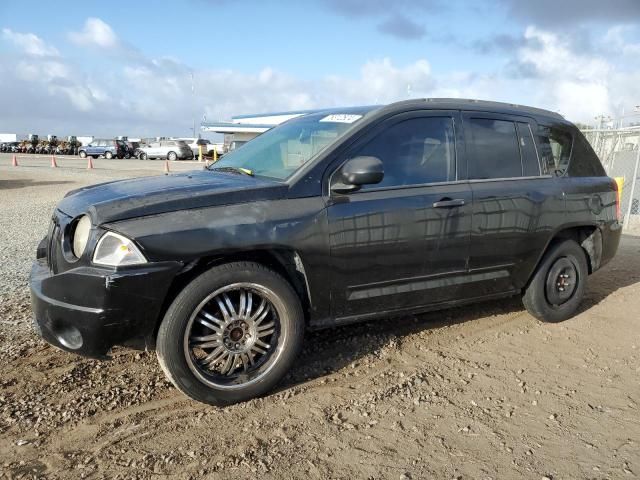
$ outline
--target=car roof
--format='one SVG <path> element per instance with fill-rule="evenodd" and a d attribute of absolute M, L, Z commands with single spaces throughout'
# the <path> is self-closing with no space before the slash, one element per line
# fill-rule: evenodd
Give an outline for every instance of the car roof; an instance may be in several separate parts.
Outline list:
<path fill-rule="evenodd" d="M 549 110 L 517 104 L 473 99 L 441 98 L 423 98 L 421 99 L 413 99 L 396 102 L 385 105 L 378 105 L 330 108 L 309 111 L 308 114 L 359 114 L 363 115 L 371 113 L 379 114 L 398 113 L 409 110 L 423 109 L 442 110 L 455 110 L 478 111 L 506 114 L 532 116 L 557 121 L 566 121 L 561 114 Z"/>

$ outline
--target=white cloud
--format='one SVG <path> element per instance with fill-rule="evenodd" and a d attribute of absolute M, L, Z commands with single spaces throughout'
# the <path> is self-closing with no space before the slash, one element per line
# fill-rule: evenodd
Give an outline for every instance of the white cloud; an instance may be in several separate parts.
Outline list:
<path fill-rule="evenodd" d="M 481 74 L 471 71 L 442 72 L 435 69 L 426 58 L 400 64 L 389 58 L 373 58 L 363 64 L 356 75 L 331 74 L 311 80 L 267 66 L 248 73 L 225 69 L 194 69 L 175 58 L 149 58 L 119 39 L 109 25 L 98 19 L 87 19 L 82 31 L 71 33 L 69 38 L 76 43 L 106 49 L 121 66 L 106 73 L 72 65 L 62 57 L 34 53 L 11 64 L 0 63 L 0 102 L 3 106 L 0 130 L 48 132 L 61 135 L 78 134 L 147 136 L 154 135 L 186 135 L 191 128 L 194 117 L 198 124 L 205 113 L 208 120 L 227 119 L 234 114 L 393 102 L 411 97 L 439 96 L 488 99 L 533 105 L 561 112 L 573 121 L 588 121 L 601 112 L 612 114 L 622 105 L 636 105 L 640 99 L 640 66 L 630 61 L 621 69 L 620 52 L 632 45 L 625 40 L 626 30 L 611 29 L 600 43 L 599 54 L 579 50 L 566 36 L 531 26 L 523 31 L 521 46 L 504 55 L 507 68 Z M 21 51 L 25 51 L 24 43 L 16 42 L 12 31 L 7 37 L 6 28 L 2 35 Z M 33 52 L 58 52 L 55 48 L 42 43 Z M 191 88 L 191 71 L 194 75 L 195 95 Z M 26 38 L 39 38 L 33 34 L 19 34 Z"/>
<path fill-rule="evenodd" d="M 625 38 L 625 34 L 634 30 L 634 27 L 627 25 L 618 25 L 608 29 L 603 39 L 606 45 L 610 47 L 611 50 L 617 51 L 626 56 L 640 56 L 640 43 L 629 43 Z"/>
<path fill-rule="evenodd" d="M 69 40 L 81 46 L 92 46 L 107 49 L 112 49 L 119 46 L 119 41 L 117 36 L 111 27 L 99 18 L 92 17 L 87 19 L 81 32 L 69 32 Z"/>
<path fill-rule="evenodd" d="M 567 39 L 559 35 L 530 26 L 525 31 L 526 44 L 517 52 L 517 62 L 534 67 L 536 92 L 533 99 L 536 104 L 559 111 L 569 118 L 584 121 L 599 113 L 608 113 L 612 111 L 612 97 L 609 84 L 610 74 L 615 67 L 607 60 L 598 56 L 588 55 L 572 50 Z"/>
<path fill-rule="evenodd" d="M 2 31 L 3 38 L 11 42 L 22 50 L 25 54 L 39 57 L 50 56 L 59 56 L 58 50 L 54 47 L 48 45 L 38 36 L 32 33 L 23 33 L 15 32 L 8 28 L 4 28 Z"/>

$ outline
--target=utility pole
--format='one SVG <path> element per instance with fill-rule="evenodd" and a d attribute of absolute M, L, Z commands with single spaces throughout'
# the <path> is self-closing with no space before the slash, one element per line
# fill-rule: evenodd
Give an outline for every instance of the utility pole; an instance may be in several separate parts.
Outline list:
<path fill-rule="evenodd" d="M 599 121 L 596 133 L 596 136 L 594 144 L 594 149 L 602 161 L 604 152 L 604 137 L 602 140 L 603 145 L 600 145 L 602 134 L 603 125 L 603 121 L 607 120 L 611 121 L 611 117 L 602 114 L 594 118 Z"/>
<path fill-rule="evenodd" d="M 192 96 L 192 100 L 193 108 L 192 106 L 193 122 L 193 130 L 192 128 L 193 133 L 192 135 L 195 139 L 196 135 L 195 136 L 196 127 L 196 116 L 195 112 L 196 108 L 195 91 L 194 80 L 194 76 L 193 71 L 190 72 L 191 86 Z"/>

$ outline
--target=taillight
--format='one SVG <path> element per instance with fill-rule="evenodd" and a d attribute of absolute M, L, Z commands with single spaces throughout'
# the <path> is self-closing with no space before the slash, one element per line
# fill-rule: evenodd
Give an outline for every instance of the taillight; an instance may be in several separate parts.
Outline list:
<path fill-rule="evenodd" d="M 616 193 L 616 217 L 619 223 L 622 221 L 621 204 L 621 198 L 624 181 L 624 177 L 615 177 Z"/>

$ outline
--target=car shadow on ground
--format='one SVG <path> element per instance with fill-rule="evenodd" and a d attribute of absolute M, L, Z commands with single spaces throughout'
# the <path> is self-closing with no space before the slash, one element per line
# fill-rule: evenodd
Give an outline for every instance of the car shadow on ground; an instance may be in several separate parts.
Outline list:
<path fill-rule="evenodd" d="M 276 391 L 281 391 L 320 377 L 334 373 L 368 355 L 373 354 L 388 346 L 398 346 L 405 337 L 422 332 L 479 320 L 485 317 L 513 314 L 524 311 L 520 296 L 497 300 L 485 301 L 469 305 L 434 311 L 422 314 L 409 315 L 326 329 L 307 333 L 304 348 L 295 366 Z"/>
<path fill-rule="evenodd" d="M 0 190 L 17 189 L 29 187 L 46 186 L 67 184 L 74 183 L 73 181 L 36 181 L 29 179 L 12 179 L 10 180 L 0 180 Z"/>
<path fill-rule="evenodd" d="M 407 336 L 421 332 L 480 320 L 486 317 L 521 313 L 526 314 L 519 295 L 505 299 L 493 300 L 416 315 L 411 315 L 333 328 L 307 333 L 304 349 L 291 372 L 280 385 L 275 392 L 281 391 L 336 372 L 368 355 L 373 354 L 388 345 L 402 341 Z M 625 255 L 623 259 L 619 257 L 589 278 L 585 298 L 577 314 L 582 313 L 592 308 L 620 289 L 640 282 L 640 251 L 636 245 L 637 241 L 620 247 L 629 253 L 638 250 L 636 255 Z"/>

